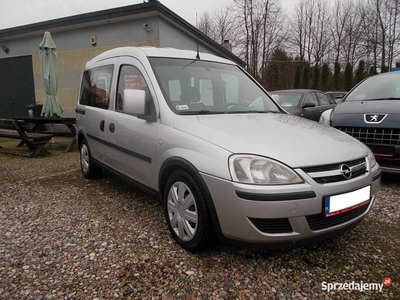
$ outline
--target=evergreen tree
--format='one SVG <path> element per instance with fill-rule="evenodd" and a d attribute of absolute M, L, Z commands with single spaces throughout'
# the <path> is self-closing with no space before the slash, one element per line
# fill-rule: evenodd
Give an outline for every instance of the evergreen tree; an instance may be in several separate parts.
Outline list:
<path fill-rule="evenodd" d="M 351 64 L 349 62 L 346 66 L 344 73 L 344 89 L 345 91 L 349 91 L 353 86 L 353 69 Z"/>
<path fill-rule="evenodd" d="M 376 68 L 375 67 L 371 67 L 369 71 L 369 76 L 377 75 L 378 74 Z"/>
<path fill-rule="evenodd" d="M 308 65 L 304 65 L 303 74 L 302 88 L 304 89 L 308 89 L 309 81 L 309 67 Z"/>
<path fill-rule="evenodd" d="M 359 63 L 359 65 L 355 74 L 354 83 L 355 84 L 356 84 L 361 81 L 366 77 L 365 70 L 365 61 L 363 60 L 362 59 Z"/>
<path fill-rule="evenodd" d="M 390 72 L 389 71 L 389 67 L 384 65 L 383 67 L 382 65 L 381 72 L 382 73 Z"/>
<path fill-rule="evenodd" d="M 296 69 L 294 84 L 294 88 L 296 89 L 299 89 L 300 88 L 301 72 L 300 66 L 297 66 Z"/>
<path fill-rule="evenodd" d="M 315 89 L 319 89 L 320 81 L 320 70 L 318 65 L 315 65 L 313 69 L 314 69 L 313 76 L 313 83 L 312 88 Z"/>
<path fill-rule="evenodd" d="M 339 62 L 335 62 L 334 66 L 333 83 L 333 89 L 336 90 L 341 90 L 341 86 L 340 79 L 341 75 L 340 73 L 341 67 Z"/>
<path fill-rule="evenodd" d="M 328 90 L 330 85 L 329 84 L 329 77 L 330 73 L 329 66 L 327 63 L 324 63 L 322 68 L 321 81 L 321 89 L 325 91 L 327 91 Z"/>

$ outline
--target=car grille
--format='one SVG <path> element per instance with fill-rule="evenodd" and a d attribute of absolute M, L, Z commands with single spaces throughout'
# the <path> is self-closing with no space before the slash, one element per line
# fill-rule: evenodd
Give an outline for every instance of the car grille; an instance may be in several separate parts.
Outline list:
<path fill-rule="evenodd" d="M 345 213 L 329 217 L 326 217 L 322 214 L 306 216 L 306 218 L 311 229 L 311 230 L 315 231 L 324 229 L 336 226 L 349 221 L 358 217 L 367 211 L 369 205 L 365 205 L 363 206 Z"/>
<path fill-rule="evenodd" d="M 400 145 L 400 129 L 380 129 L 368 128 L 346 127 L 336 127 L 336 128 L 348 134 L 366 144 L 379 144 L 396 145 Z"/>
<path fill-rule="evenodd" d="M 293 232 L 293 230 L 289 221 L 287 218 L 277 219 L 267 219 L 249 218 L 249 219 L 257 229 L 265 233 L 289 233 Z"/>
<path fill-rule="evenodd" d="M 367 172 L 366 163 L 365 158 L 356 160 L 337 164 L 335 164 L 305 168 L 302 168 L 302 170 L 315 180 L 318 183 L 324 184 L 343 181 L 347 179 L 342 175 L 341 168 L 343 165 L 347 165 L 351 170 L 352 174 L 351 178 L 355 178 L 361 176 Z"/>

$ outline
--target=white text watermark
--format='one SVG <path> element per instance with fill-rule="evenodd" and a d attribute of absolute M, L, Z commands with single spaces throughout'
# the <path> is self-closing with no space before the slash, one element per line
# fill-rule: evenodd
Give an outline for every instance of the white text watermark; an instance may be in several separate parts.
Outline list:
<path fill-rule="evenodd" d="M 326 282 L 322 282 L 322 290 L 330 292 L 331 291 L 358 291 L 362 292 L 367 291 L 377 291 L 382 292 L 383 286 L 390 286 L 392 282 L 391 278 L 389 277 L 385 277 L 387 278 L 384 278 L 382 283 L 367 283 L 362 281 L 358 282 L 353 281 L 351 282 L 346 282 L 342 283 L 336 282 L 330 283 Z"/>

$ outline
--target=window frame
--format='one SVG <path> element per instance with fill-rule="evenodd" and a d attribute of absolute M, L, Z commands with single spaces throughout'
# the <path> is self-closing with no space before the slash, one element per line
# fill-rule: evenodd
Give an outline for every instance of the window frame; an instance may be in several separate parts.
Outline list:
<path fill-rule="evenodd" d="M 110 106 L 110 100 L 112 84 L 114 72 L 114 64 L 109 64 L 103 66 L 95 67 L 88 69 L 83 72 L 79 97 L 79 105 L 82 105 L 108 110 Z M 107 94 L 104 99 L 108 101 L 102 101 L 107 104 L 104 106 L 100 105 L 101 101 L 96 101 L 96 99 L 99 95 L 96 93 L 90 92 L 91 88 L 99 89 L 96 85 L 101 74 L 100 71 L 102 69 L 108 71 L 103 73 L 107 76 L 104 76 L 109 80 L 105 84 L 105 89 L 101 89 Z M 97 75 L 95 82 L 92 82 L 92 73 L 98 71 L 100 74 Z M 89 74 L 89 90 L 84 83 L 87 74 Z M 86 102 L 83 101 L 83 95 L 86 89 L 87 93 Z M 93 98 L 91 102 L 90 98 Z M 90 95 L 94 95 L 93 97 Z"/>

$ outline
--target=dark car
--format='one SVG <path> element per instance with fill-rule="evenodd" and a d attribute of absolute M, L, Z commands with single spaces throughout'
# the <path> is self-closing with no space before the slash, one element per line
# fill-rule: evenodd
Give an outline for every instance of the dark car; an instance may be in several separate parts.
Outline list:
<path fill-rule="evenodd" d="M 332 108 L 336 105 L 335 101 L 322 92 L 317 90 L 303 89 L 295 89 L 291 90 L 279 90 L 271 92 L 270 93 L 273 97 L 284 109 L 290 113 L 309 119 L 316 121 L 319 121 L 321 113 L 325 111 Z"/>
<path fill-rule="evenodd" d="M 348 92 L 340 91 L 329 91 L 325 92 L 328 96 L 332 98 L 336 103 L 340 102 L 342 99 L 347 93 Z"/>
<path fill-rule="evenodd" d="M 381 167 L 383 172 L 396 173 L 400 173 L 400 72 L 391 72 L 370 77 L 363 81 L 352 89 L 344 98 L 333 110 L 330 116 L 330 125 L 342 131 L 347 133 L 370 147 Z"/>

